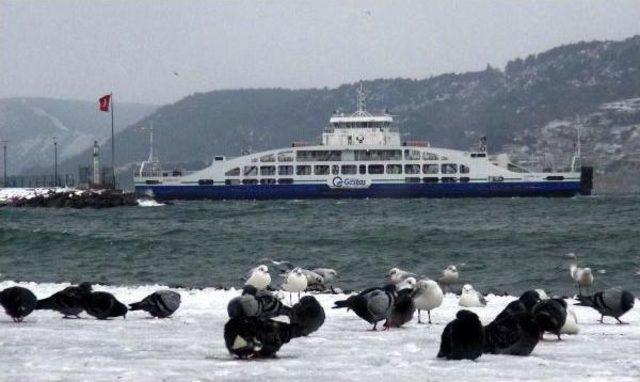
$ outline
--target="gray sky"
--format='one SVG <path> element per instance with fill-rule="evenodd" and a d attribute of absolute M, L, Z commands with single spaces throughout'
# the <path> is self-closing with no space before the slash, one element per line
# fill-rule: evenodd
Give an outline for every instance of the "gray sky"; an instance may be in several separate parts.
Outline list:
<path fill-rule="evenodd" d="M 92 100 L 112 90 L 117 100 L 159 104 L 175 101 L 193 92 L 219 89 L 261 87 L 287 87 L 296 88 L 333 86 L 362 79 L 398 77 L 419 78 L 442 73 L 484 69 L 487 64 L 503 67 L 508 60 L 580 40 L 621 39 L 640 33 L 640 0 L 512 1 L 216 1 L 142 1 L 0 1 L 0 97 L 19 96 L 39 96 Z"/>

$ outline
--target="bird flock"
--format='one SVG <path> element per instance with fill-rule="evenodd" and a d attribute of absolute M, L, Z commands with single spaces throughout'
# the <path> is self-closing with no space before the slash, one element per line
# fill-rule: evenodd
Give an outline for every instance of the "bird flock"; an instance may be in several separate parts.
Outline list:
<path fill-rule="evenodd" d="M 551 296 L 541 289 L 526 290 L 518 299 L 511 302 L 487 325 L 483 325 L 477 314 L 466 308 L 483 308 L 490 302 L 470 284 L 465 283 L 459 291 L 455 289 L 460 280 L 458 267 L 449 264 L 435 280 L 400 268 L 389 269 L 383 285 L 370 288 L 334 302 L 333 309 L 347 309 L 371 325 L 370 331 L 376 331 L 380 322 L 383 330 L 398 328 L 413 320 L 417 310 L 417 322 L 423 324 L 422 312 L 427 311 L 427 324 L 432 324 L 431 312 L 442 305 L 445 292 L 452 291 L 459 295 L 458 304 L 461 308 L 443 330 L 437 358 L 449 359 L 475 359 L 486 353 L 526 356 L 532 352 L 545 333 L 553 334 L 560 341 L 563 334 L 579 334 L 578 316 L 562 297 Z M 261 264 L 252 269 L 243 277 L 244 285 L 239 295 L 231 299 L 227 305 L 228 320 L 224 326 L 224 341 L 229 353 L 241 359 L 274 358 L 283 345 L 296 338 L 307 336 L 321 328 L 327 318 L 324 309 L 313 295 L 304 292 L 329 290 L 336 295 L 343 292 L 332 284 L 338 278 L 338 271 L 328 268 L 305 269 L 284 261 L 269 260 L 280 272 L 282 281 L 277 289 L 271 288 L 272 280 L 269 265 Z M 108 292 L 94 291 L 90 283 L 82 283 L 64 289 L 40 300 L 27 288 L 15 286 L 0 291 L 0 304 L 16 324 L 36 310 L 55 310 L 65 318 L 79 318 L 82 312 L 101 320 L 126 316 L 129 311 L 143 310 L 155 318 L 168 318 L 180 307 L 181 295 L 173 290 L 159 290 L 137 302 L 125 305 Z M 574 254 L 569 273 L 578 290 L 576 305 L 591 307 L 601 313 L 600 323 L 607 317 L 613 317 L 618 323 L 623 324 L 620 318 L 634 307 L 635 298 L 631 292 L 618 288 L 609 288 L 590 294 L 582 294 L 583 288 L 592 288 L 594 280 L 591 268 L 579 268 Z M 293 305 L 293 294 L 297 294 L 297 301 Z M 290 294 L 287 305 L 285 292 Z"/>

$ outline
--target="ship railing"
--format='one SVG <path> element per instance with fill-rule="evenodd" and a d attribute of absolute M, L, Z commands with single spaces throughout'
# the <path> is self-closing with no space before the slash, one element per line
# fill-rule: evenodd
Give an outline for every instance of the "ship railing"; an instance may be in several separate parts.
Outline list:
<path fill-rule="evenodd" d="M 166 170 L 168 171 L 162 170 L 164 171 L 146 171 L 142 172 L 136 171 L 135 174 L 136 177 L 149 178 L 158 178 L 175 177 L 179 177 L 189 175 L 194 173 L 197 171 L 175 170 Z"/>

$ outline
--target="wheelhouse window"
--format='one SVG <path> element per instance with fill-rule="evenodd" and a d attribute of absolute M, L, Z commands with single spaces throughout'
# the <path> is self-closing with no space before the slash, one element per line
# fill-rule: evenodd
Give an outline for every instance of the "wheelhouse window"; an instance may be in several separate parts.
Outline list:
<path fill-rule="evenodd" d="M 461 174 L 468 174 L 470 171 L 469 167 L 463 164 L 460 164 L 459 170 Z"/>
<path fill-rule="evenodd" d="M 405 177 L 405 183 L 420 183 L 420 178 L 418 177 Z"/>
<path fill-rule="evenodd" d="M 225 185 L 238 185 L 240 184 L 240 180 L 238 179 L 226 179 L 225 181 Z"/>
<path fill-rule="evenodd" d="M 388 166 L 387 164 L 386 170 L 387 174 L 402 174 L 402 165 L 398 164 L 389 164 Z"/>
<path fill-rule="evenodd" d="M 383 174 L 384 172 L 384 165 L 380 165 L 376 164 L 377 165 L 369 165 L 368 168 L 369 174 Z"/>
<path fill-rule="evenodd" d="M 357 166 L 355 165 L 342 165 L 341 168 L 341 173 L 344 175 L 350 175 L 357 174 Z"/>
<path fill-rule="evenodd" d="M 291 151 L 282 151 L 284 152 L 279 152 L 277 156 L 279 162 L 289 162 L 293 161 L 293 152 Z"/>
<path fill-rule="evenodd" d="M 366 165 L 359 165 L 359 174 L 366 174 Z"/>
<path fill-rule="evenodd" d="M 276 179 L 270 178 L 260 179 L 260 184 L 276 184 Z"/>
<path fill-rule="evenodd" d="M 296 166 L 296 175 L 311 175 L 311 166 L 309 165 L 298 165 L 300 166 Z"/>
<path fill-rule="evenodd" d="M 282 165 L 278 166 L 278 175 L 293 175 L 293 166 L 289 165 Z"/>
<path fill-rule="evenodd" d="M 416 164 L 407 164 L 409 165 L 405 165 L 405 174 L 419 174 L 420 172 L 420 165 Z"/>
<path fill-rule="evenodd" d="M 258 167 L 256 166 L 245 166 L 244 169 L 244 173 L 243 171 L 244 176 L 257 176 L 258 174 Z"/>
<path fill-rule="evenodd" d="M 239 176 L 240 174 L 240 168 L 238 167 L 232 169 L 227 171 L 225 174 L 225 176 Z"/>
<path fill-rule="evenodd" d="M 355 156 L 354 160 L 369 161 L 379 161 L 402 160 L 402 150 L 355 150 L 354 152 Z"/>
<path fill-rule="evenodd" d="M 423 152 L 422 156 L 424 160 L 437 160 L 439 159 L 438 155 L 430 152 Z"/>
<path fill-rule="evenodd" d="M 275 159 L 275 154 L 268 154 L 261 157 L 260 158 L 260 162 L 275 162 L 276 158 Z"/>
<path fill-rule="evenodd" d="M 260 175 L 263 176 L 271 176 L 275 175 L 276 171 L 276 167 L 274 166 L 261 166 L 260 169 Z"/>
<path fill-rule="evenodd" d="M 296 153 L 296 159 L 301 162 L 310 161 L 341 161 L 341 151 L 337 150 L 297 150 Z"/>
<path fill-rule="evenodd" d="M 423 165 L 423 173 L 426 174 L 438 174 L 439 172 L 439 165 L 437 164 L 427 164 Z"/>
<path fill-rule="evenodd" d="M 415 150 L 405 149 L 404 152 L 405 160 L 420 160 L 421 158 L 421 153 L 419 150 Z"/>
<path fill-rule="evenodd" d="M 330 171 L 330 166 L 328 165 L 315 165 L 314 168 L 314 174 L 317 175 L 328 175 Z"/>
<path fill-rule="evenodd" d="M 441 165 L 441 170 L 442 174 L 453 174 L 457 173 L 457 164 L 445 163 Z"/>
<path fill-rule="evenodd" d="M 438 177 L 424 177 L 423 180 L 424 183 L 438 183 L 439 179 Z"/>
<path fill-rule="evenodd" d="M 278 179 L 278 184 L 293 184 L 294 180 L 291 178 L 282 178 Z"/>

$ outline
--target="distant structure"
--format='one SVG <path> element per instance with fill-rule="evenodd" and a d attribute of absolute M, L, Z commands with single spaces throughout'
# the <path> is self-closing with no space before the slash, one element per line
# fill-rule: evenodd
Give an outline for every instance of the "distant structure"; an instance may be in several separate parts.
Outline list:
<path fill-rule="evenodd" d="M 82 188 L 91 188 L 95 189 L 106 188 L 113 188 L 113 182 L 112 177 L 109 176 L 112 171 L 111 167 L 100 167 L 101 162 L 100 157 L 100 147 L 97 141 L 94 141 L 91 157 L 91 165 L 87 166 L 79 166 L 79 186 Z"/>

